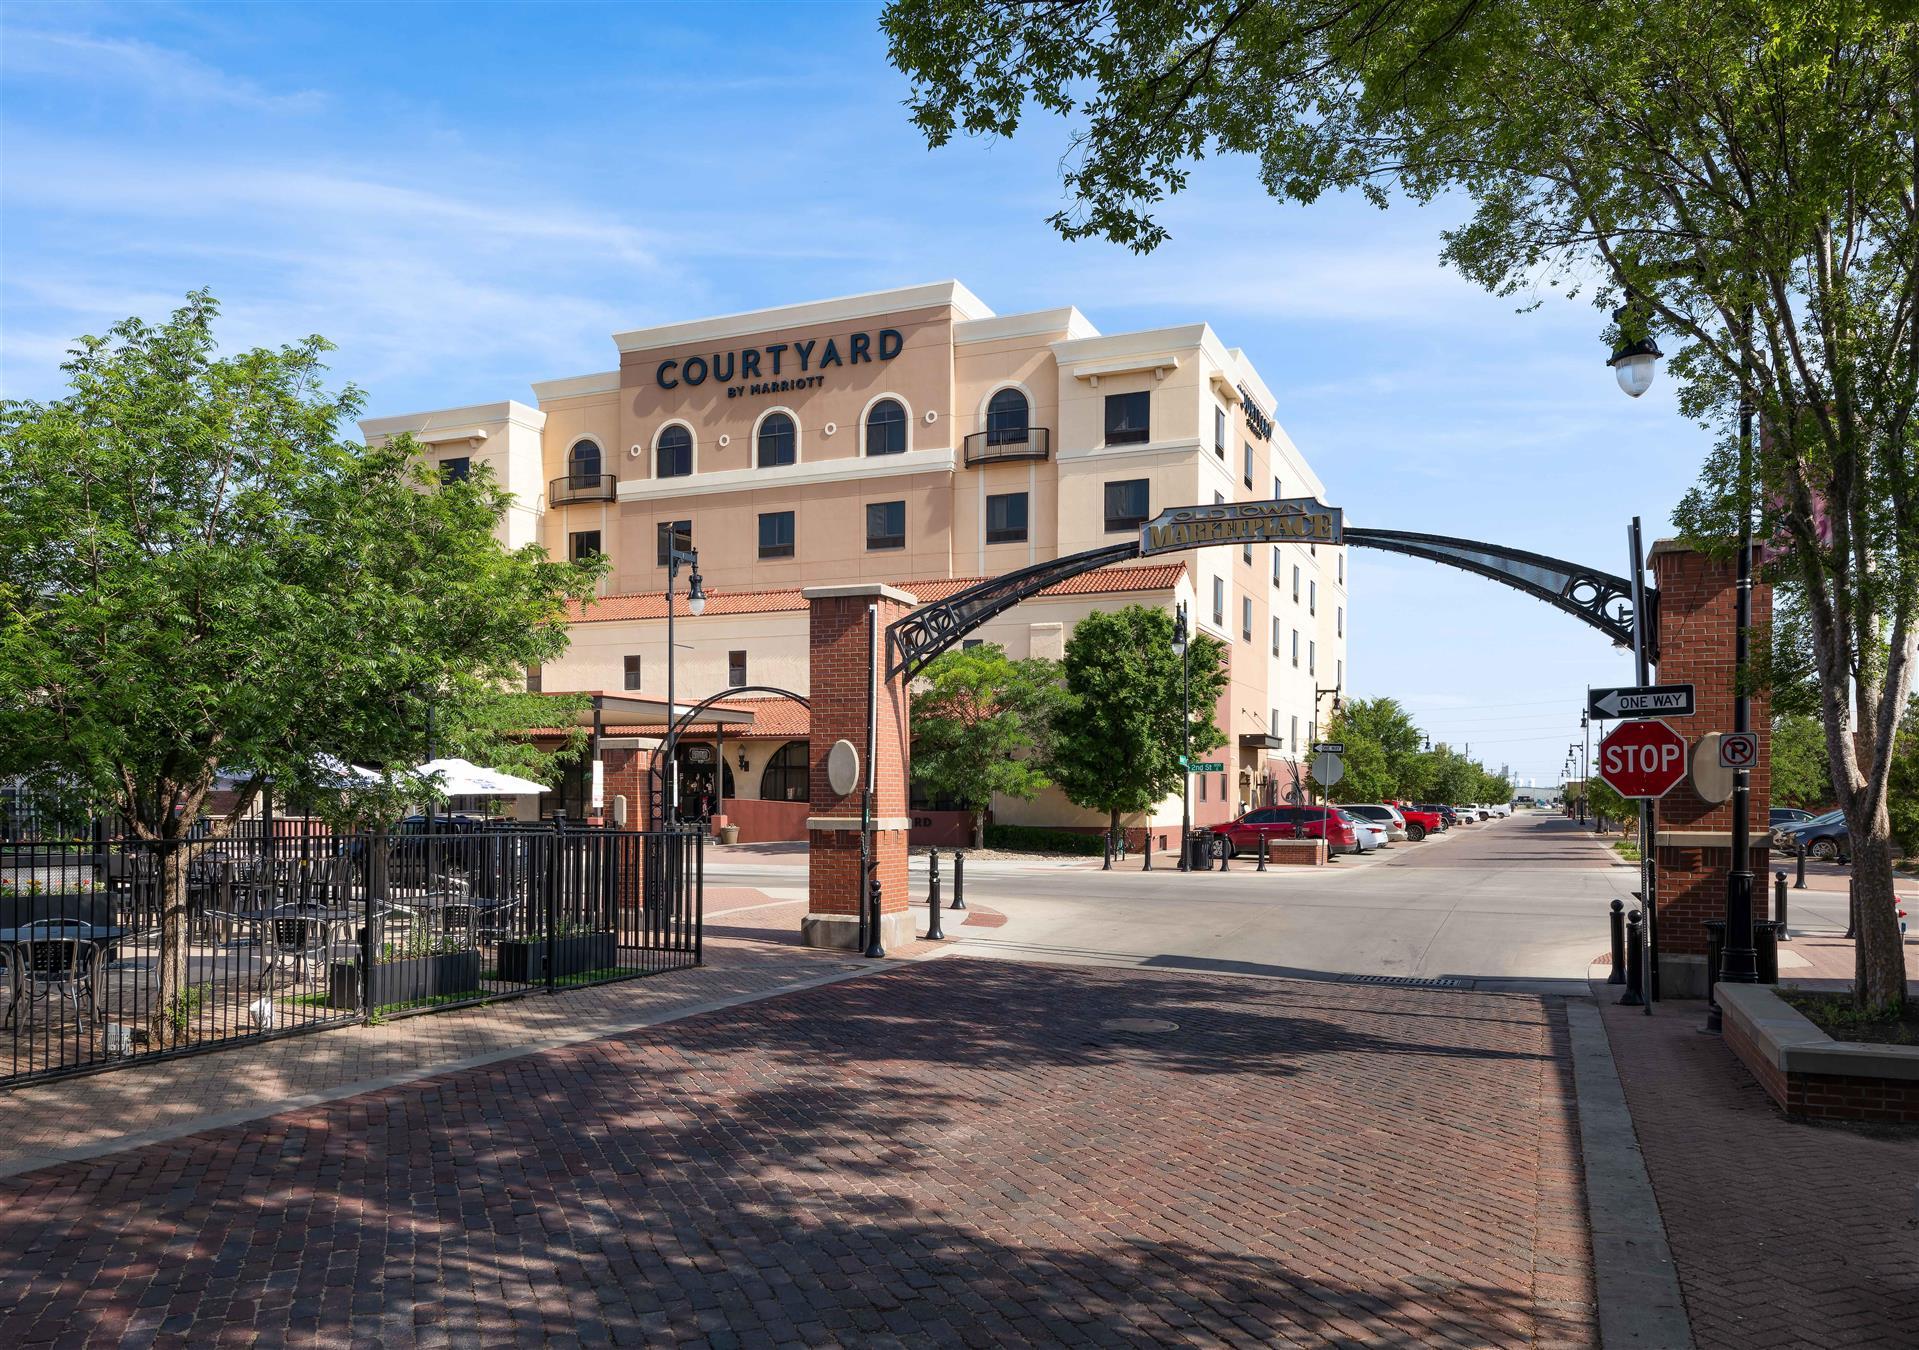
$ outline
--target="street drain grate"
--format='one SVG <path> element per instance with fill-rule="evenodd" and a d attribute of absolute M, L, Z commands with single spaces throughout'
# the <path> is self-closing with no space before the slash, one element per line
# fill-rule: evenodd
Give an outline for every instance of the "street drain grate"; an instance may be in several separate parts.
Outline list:
<path fill-rule="evenodd" d="M 1169 1020 L 1146 1018 L 1117 1018 L 1100 1022 L 1101 1029 L 1124 1032 L 1161 1033 L 1177 1030 L 1178 1024 Z"/>
<path fill-rule="evenodd" d="M 1344 982 L 1369 985 L 1381 985 L 1397 987 L 1466 988 L 1468 981 L 1449 977 L 1417 977 L 1378 975 L 1355 975 L 1346 977 Z"/>

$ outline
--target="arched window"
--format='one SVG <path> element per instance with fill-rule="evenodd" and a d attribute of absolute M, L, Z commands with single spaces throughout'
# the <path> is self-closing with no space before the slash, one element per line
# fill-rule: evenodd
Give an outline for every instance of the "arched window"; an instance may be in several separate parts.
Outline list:
<path fill-rule="evenodd" d="M 792 418 L 784 413 L 776 412 L 768 415 L 760 423 L 757 439 L 757 463 L 760 468 L 794 464 L 796 457 L 797 430 Z"/>
<path fill-rule="evenodd" d="M 987 444 L 991 446 L 1021 444 L 1029 440 L 1029 405 L 1026 397 L 1019 389 L 1007 388 L 994 394 L 988 404 L 986 420 Z"/>
<path fill-rule="evenodd" d="M 785 744 L 767 763 L 763 771 L 760 794 L 762 800 L 791 801 L 808 801 L 810 792 L 809 741 L 792 741 Z"/>
<path fill-rule="evenodd" d="M 569 476 L 575 486 L 593 486 L 602 472 L 602 453 L 600 447 L 592 440 L 581 440 L 572 447 L 569 456 Z"/>
<path fill-rule="evenodd" d="M 871 408 L 866 421 L 866 453 L 870 456 L 901 454 L 907 450 L 907 422 L 905 410 L 898 400 L 882 399 Z"/>
<path fill-rule="evenodd" d="M 691 475 L 692 470 L 693 442 L 691 432 L 685 426 L 673 425 L 663 429 L 658 436 L 656 462 L 656 477 L 663 478 Z"/>

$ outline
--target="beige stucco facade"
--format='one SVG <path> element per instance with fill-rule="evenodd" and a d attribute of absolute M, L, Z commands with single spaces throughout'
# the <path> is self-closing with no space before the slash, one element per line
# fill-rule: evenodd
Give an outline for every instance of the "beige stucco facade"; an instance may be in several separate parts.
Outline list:
<path fill-rule="evenodd" d="M 595 544 L 612 559 L 605 596 L 658 594 L 666 582 L 658 542 L 661 524 L 688 520 L 708 590 L 716 595 L 853 581 L 981 577 L 1137 536 L 1137 525 L 1108 513 L 1113 484 L 1145 484 L 1145 515 L 1173 506 L 1325 494 L 1317 476 L 1280 426 L 1274 400 L 1249 359 L 1202 323 L 1104 335 L 1073 307 L 999 316 L 955 281 L 616 333 L 617 369 L 534 383 L 534 405 L 511 402 L 365 420 L 368 439 L 412 432 L 433 459 L 487 463 L 516 496 L 506 542 L 539 542 L 556 555 Z M 1255 793 L 1271 758 L 1292 758 L 1310 737 L 1316 689 L 1344 683 L 1347 593 L 1344 548 L 1296 544 L 1209 547 L 1162 559 L 1186 564 L 1178 579 L 1155 591 L 1051 597 L 1027 602 L 974 634 L 1019 655 L 1057 655 L 1077 619 L 1093 608 L 1186 601 L 1199 626 L 1232 644 L 1232 685 L 1222 708 L 1228 781 L 1208 786 L 1206 820 Z M 795 610 L 714 613 L 678 624 L 681 701 L 727 687 L 731 652 L 747 653 L 746 680 L 806 692 L 805 613 Z M 621 690 L 634 655 L 644 693 L 664 695 L 664 621 L 598 618 L 590 609 L 565 658 L 541 672 L 546 690 Z M 761 517 L 791 512 L 791 556 L 767 556 Z M 988 411 L 1008 389 L 1025 400 L 1023 426 Z M 1003 817 L 1057 819 L 1070 807 L 1007 804 Z M 773 417 L 790 419 L 790 463 L 781 437 L 764 436 Z M 904 414 L 868 440 L 875 409 Z M 680 437 L 691 451 L 662 456 L 663 443 Z"/>

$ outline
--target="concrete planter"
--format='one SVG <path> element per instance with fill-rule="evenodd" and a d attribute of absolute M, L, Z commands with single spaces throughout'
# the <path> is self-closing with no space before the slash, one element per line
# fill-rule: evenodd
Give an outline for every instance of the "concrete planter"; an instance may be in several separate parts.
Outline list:
<path fill-rule="evenodd" d="M 1834 1040 L 1765 985 L 1717 985 L 1726 1043 L 1786 1114 L 1801 1119 L 1919 1123 L 1919 1046 L 1886 1045 Z"/>

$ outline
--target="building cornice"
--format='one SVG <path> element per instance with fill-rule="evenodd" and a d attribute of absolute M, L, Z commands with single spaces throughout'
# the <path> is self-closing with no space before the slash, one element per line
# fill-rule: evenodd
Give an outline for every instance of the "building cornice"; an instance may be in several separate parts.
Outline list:
<path fill-rule="evenodd" d="M 649 501 L 750 490 L 791 487 L 929 473 L 953 473 L 956 468 L 956 455 L 950 447 L 909 451 L 902 454 L 873 457 L 859 455 L 803 462 L 773 469 L 748 468 L 662 479 L 650 478 L 622 480 L 618 488 L 618 499 Z"/>
<path fill-rule="evenodd" d="M 364 438 L 391 436 L 404 432 L 438 431 L 474 424 L 505 423 L 522 426 L 535 431 L 543 430 L 546 420 L 545 412 L 513 400 L 501 402 L 362 419 L 358 424 Z"/>
<path fill-rule="evenodd" d="M 1069 307 L 962 321 L 954 324 L 954 342 L 958 345 L 980 343 L 1051 334 L 1064 334 L 1066 340 L 1097 337 L 1100 331 L 1075 307 Z"/>
<path fill-rule="evenodd" d="M 993 310 L 955 279 L 935 283 L 871 292 L 620 332 L 612 337 L 621 352 L 646 351 L 700 342 L 728 339 L 798 327 L 846 321 L 949 305 L 961 320 L 993 318 Z"/>
<path fill-rule="evenodd" d="M 564 377 L 532 382 L 531 387 L 541 404 L 553 400 L 594 394 L 615 393 L 620 389 L 620 372 L 615 370 L 572 377 Z"/>

